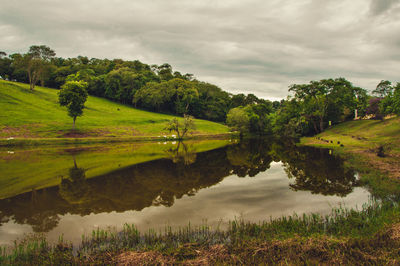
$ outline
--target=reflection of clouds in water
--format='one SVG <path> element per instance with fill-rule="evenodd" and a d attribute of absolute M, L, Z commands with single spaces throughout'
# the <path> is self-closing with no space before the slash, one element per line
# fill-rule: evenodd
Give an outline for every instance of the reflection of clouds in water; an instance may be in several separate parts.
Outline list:
<path fill-rule="evenodd" d="M 90 234 L 91 230 L 97 227 L 106 228 L 110 225 L 114 225 L 118 228 L 122 227 L 124 223 L 136 224 L 141 231 L 154 228 L 162 231 L 167 224 L 175 228 L 188 225 L 189 221 L 192 225 L 201 224 L 205 221 L 212 226 L 216 226 L 221 220 L 225 222 L 240 217 L 250 221 L 256 222 L 279 216 L 315 212 L 326 214 L 330 213 L 331 208 L 343 204 L 347 207 L 359 207 L 368 200 L 369 193 L 364 189 L 355 187 L 354 192 L 343 198 L 335 196 L 327 196 L 312 194 L 307 191 L 301 191 L 295 192 L 289 189 L 289 181 L 280 163 L 273 163 L 269 170 L 252 178 L 239 178 L 235 176 L 228 177 L 218 184 L 208 189 L 200 190 L 195 197 L 184 196 L 182 199 L 176 200 L 172 207 L 156 206 L 148 207 L 139 212 L 135 211 L 128 211 L 121 213 L 109 213 L 93 214 L 82 217 L 75 215 L 65 215 L 61 220 L 58 227 L 49 233 L 49 240 L 57 241 L 59 234 L 64 234 L 66 240 L 79 241 L 82 234 Z"/>
<path fill-rule="evenodd" d="M 71 179 L 78 189 L 67 188 L 64 194 L 57 187 L 35 193 L 35 202 L 31 202 L 31 194 L 21 195 L 11 200 L 15 203 L 3 202 L 7 217 L 16 217 L 15 221 L 34 225 L 43 219 L 32 220 L 36 213 L 51 217 L 55 214 L 61 216 L 58 225 L 50 228 L 49 239 L 56 242 L 59 235 L 64 234 L 64 239 L 79 242 L 82 234 L 90 234 L 96 227 L 107 228 L 110 224 L 120 229 L 124 223 L 136 224 L 142 232 L 150 228 L 163 230 L 166 224 L 176 227 L 203 223 L 206 219 L 209 225 L 216 225 L 220 220 L 226 221 L 238 218 L 256 222 L 295 213 L 314 212 L 329 213 L 332 207 L 341 202 L 350 207 L 360 205 L 368 200 L 368 194 L 364 189 L 352 187 L 352 173 L 344 172 L 342 162 L 333 158 L 322 151 L 293 149 L 258 141 L 197 154 L 191 153 L 189 148 L 181 144 L 181 149 L 170 149 L 172 158 L 184 163 L 175 164 L 168 160 L 160 160 L 132 166 L 92 179 L 81 179 L 90 189 L 90 193 L 81 198 L 79 178 Z M 346 190 L 347 197 L 325 196 L 318 193 L 335 191 L 331 184 L 350 186 L 350 190 Z M 296 192 L 288 185 L 295 181 L 303 186 Z M 25 227 L 16 225 L 12 222 L 7 223 L 14 228 L 22 234 Z M 15 238 L 7 234 L 0 234 L 0 238 L 11 241 Z M 309 175 L 302 175 L 300 180 L 295 173 L 308 171 Z M 63 195 L 72 195 L 66 205 Z M 289 169 L 293 174 L 290 180 L 287 175 Z M 297 182 L 313 180 L 309 190 L 308 182 Z M 272 160 L 283 160 L 284 164 Z M 350 178 L 340 178 L 349 174 Z"/>
<path fill-rule="evenodd" d="M 0 237 L 1 235 L 0 242 L 0 246 L 11 245 L 13 241 L 14 240 L 18 239 L 25 234 L 32 233 L 32 230 L 33 231 L 31 226 L 26 224 L 24 225 L 16 224 L 10 221 L 10 222 L 5 223 L 0 226 Z"/>

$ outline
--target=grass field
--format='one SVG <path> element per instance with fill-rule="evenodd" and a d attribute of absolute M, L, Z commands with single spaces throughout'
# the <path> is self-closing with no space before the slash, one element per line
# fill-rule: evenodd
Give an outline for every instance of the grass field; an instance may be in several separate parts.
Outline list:
<path fill-rule="evenodd" d="M 346 122 L 333 127 L 314 137 L 302 138 L 301 144 L 330 148 L 342 153 L 351 153 L 355 156 L 359 156 L 365 163 L 376 169 L 387 173 L 390 177 L 400 180 L 400 117 L 394 117 L 383 121 L 375 120 L 359 120 Z"/>
<path fill-rule="evenodd" d="M 30 91 L 28 84 L 19 83 L 0 80 L 0 138 L 22 138 L 26 139 L 39 138 L 89 138 L 134 137 L 156 136 L 168 133 L 163 130 L 166 124 L 173 116 L 144 111 L 110 101 L 99 97 L 89 96 L 85 106 L 83 116 L 77 118 L 77 131 L 72 133 L 72 118 L 68 116 L 66 108 L 58 106 L 58 90 L 36 86 L 34 91 Z M 229 129 L 225 126 L 221 124 L 203 120 L 195 120 L 196 129 L 193 135 L 210 135 L 224 133 L 228 133 Z"/>

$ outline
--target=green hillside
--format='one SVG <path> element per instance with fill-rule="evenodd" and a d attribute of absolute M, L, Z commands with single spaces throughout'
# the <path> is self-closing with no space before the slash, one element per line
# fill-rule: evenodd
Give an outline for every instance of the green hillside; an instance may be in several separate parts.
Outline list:
<path fill-rule="evenodd" d="M 71 132 L 72 124 L 72 118 L 69 117 L 65 108 L 59 106 L 57 90 L 37 86 L 34 91 L 30 91 L 28 84 L 19 83 L 0 80 L 0 138 L 61 138 L 78 137 L 97 138 L 120 137 L 134 137 L 157 136 L 165 134 L 163 130 L 166 124 L 173 116 L 144 111 L 120 104 L 101 98 L 89 96 L 86 103 L 83 116 L 77 119 L 77 132 Z M 229 130 L 226 126 L 213 122 L 202 120 L 195 120 L 196 128 L 195 135 L 210 135 L 223 133 L 227 133 Z"/>
<path fill-rule="evenodd" d="M 400 117 L 394 117 L 383 121 L 375 120 L 361 120 L 345 122 L 328 129 L 322 133 L 314 137 L 302 138 L 302 144 L 332 148 L 337 151 L 348 152 L 361 156 L 362 160 L 374 168 L 388 173 L 388 175 L 396 179 L 400 178 Z"/>

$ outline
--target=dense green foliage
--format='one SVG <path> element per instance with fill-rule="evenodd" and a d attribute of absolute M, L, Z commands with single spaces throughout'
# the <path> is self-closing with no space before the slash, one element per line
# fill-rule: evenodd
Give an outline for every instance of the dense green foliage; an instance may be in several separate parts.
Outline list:
<path fill-rule="evenodd" d="M 84 103 L 86 102 L 88 95 L 86 90 L 87 86 L 87 83 L 82 81 L 67 81 L 61 88 L 59 92 L 59 102 L 61 106 L 66 106 L 68 110 L 68 115 L 73 118 L 73 128 L 75 128 L 75 122 L 77 117 L 83 114 Z"/>
<path fill-rule="evenodd" d="M 395 114 L 400 115 L 400 83 L 397 83 L 394 87 L 391 82 L 386 80 L 382 80 L 377 86 L 373 93 L 377 95 L 380 100 L 379 103 L 379 113 L 385 115 Z"/>
<path fill-rule="evenodd" d="M 87 90 L 90 95 L 102 97 L 118 102 L 153 111 L 178 115 L 188 114 L 201 119 L 224 122 L 232 103 L 232 95 L 211 84 L 196 80 L 191 74 L 182 74 L 176 71 L 174 72 L 169 64 L 157 65 L 147 65 L 137 60 L 133 61 L 125 61 L 121 59 L 105 59 L 89 58 L 81 56 L 66 59 L 54 56 L 55 52 L 46 46 L 32 46 L 27 54 L 18 53 L 7 56 L 3 51 L 0 55 L 0 76 L 7 80 L 31 83 L 31 90 L 39 82 L 43 86 L 59 89 L 66 81 L 85 81 L 88 85 Z"/>
<path fill-rule="evenodd" d="M 188 115 L 198 118 L 227 123 L 235 130 L 245 133 L 263 135 L 273 133 L 288 137 L 294 137 L 317 134 L 324 131 L 329 126 L 371 113 L 375 118 L 381 118 L 387 114 L 400 114 L 400 85 L 392 86 L 390 81 L 381 81 L 374 92 L 379 97 L 371 99 L 366 90 L 355 86 L 345 78 L 327 79 L 316 81 L 311 81 L 307 84 L 294 84 L 289 87 L 290 96 L 284 100 L 272 102 L 268 100 L 261 99 L 252 94 L 245 95 L 241 94 L 233 95 L 212 84 L 200 81 L 194 78 L 192 74 L 183 74 L 173 70 L 170 64 L 154 65 L 148 65 L 137 60 L 131 61 L 90 58 L 82 56 L 67 59 L 53 56 L 56 54 L 48 46 L 32 46 L 27 54 L 14 54 L 7 56 L 4 52 L 0 53 L 0 76 L 6 79 L 30 83 L 32 90 L 36 83 L 40 81 L 42 85 L 58 89 L 67 81 L 83 81 L 87 83 L 87 90 L 89 94 L 105 98 L 128 105 L 153 111 L 181 116 Z"/>

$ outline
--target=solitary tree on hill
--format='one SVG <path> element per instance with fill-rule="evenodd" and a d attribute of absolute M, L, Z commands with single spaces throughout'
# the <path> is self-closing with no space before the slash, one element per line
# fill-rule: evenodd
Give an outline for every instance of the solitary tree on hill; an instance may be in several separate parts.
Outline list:
<path fill-rule="evenodd" d="M 81 81 L 67 81 L 61 88 L 59 92 L 59 104 L 62 106 L 66 106 L 68 110 L 68 115 L 73 118 L 73 129 L 75 129 L 75 121 L 78 116 L 82 116 L 84 107 L 84 103 L 86 102 L 88 95 L 87 91 L 88 83 Z"/>

